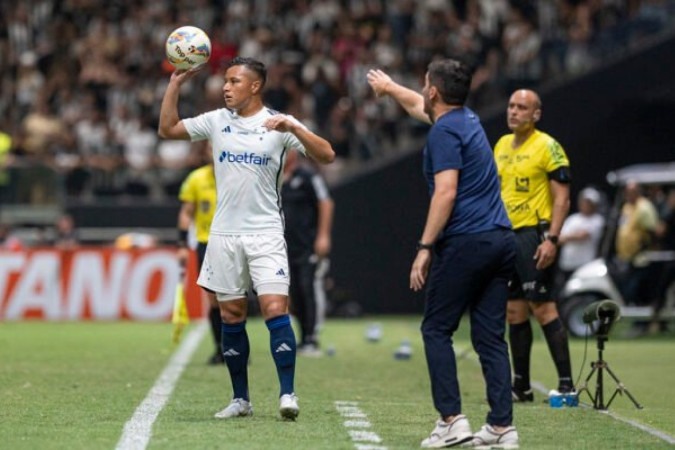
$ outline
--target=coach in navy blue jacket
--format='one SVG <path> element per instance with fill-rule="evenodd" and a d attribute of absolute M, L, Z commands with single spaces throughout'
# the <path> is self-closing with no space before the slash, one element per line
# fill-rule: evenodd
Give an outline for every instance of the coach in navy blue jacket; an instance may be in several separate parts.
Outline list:
<path fill-rule="evenodd" d="M 471 73 L 467 66 L 455 60 L 444 59 L 430 62 L 421 95 L 396 83 L 383 71 L 371 70 L 367 79 L 377 95 L 389 95 L 402 105 L 411 116 L 431 124 L 424 152 L 424 173 L 431 197 L 427 219 L 410 273 L 410 288 L 418 292 L 426 285 L 426 302 L 422 330 L 434 404 L 441 416 L 430 436 L 421 442 L 422 447 L 437 448 L 457 445 L 472 440 L 474 445 L 508 444 L 514 446 L 518 444 L 518 436 L 512 420 L 511 375 L 507 345 L 504 339 L 508 280 L 514 268 L 515 250 L 514 236 L 501 199 L 499 182 L 491 148 L 479 119 L 475 113 L 464 106 L 471 83 Z M 485 425 L 474 435 L 465 416 L 461 412 L 461 403 L 452 338 L 466 309 L 470 312 L 472 344 L 479 355 L 486 382 L 490 408 Z"/>

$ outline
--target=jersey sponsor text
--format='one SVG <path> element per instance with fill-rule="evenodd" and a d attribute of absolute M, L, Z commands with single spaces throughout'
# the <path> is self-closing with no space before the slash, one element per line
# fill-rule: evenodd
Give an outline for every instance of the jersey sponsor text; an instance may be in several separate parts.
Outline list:
<path fill-rule="evenodd" d="M 267 166 L 271 158 L 265 155 L 258 155 L 254 153 L 250 153 L 246 152 L 242 153 L 236 153 L 229 151 L 222 151 L 218 159 L 221 163 L 225 162 L 234 163 L 250 164 L 254 165 Z"/>

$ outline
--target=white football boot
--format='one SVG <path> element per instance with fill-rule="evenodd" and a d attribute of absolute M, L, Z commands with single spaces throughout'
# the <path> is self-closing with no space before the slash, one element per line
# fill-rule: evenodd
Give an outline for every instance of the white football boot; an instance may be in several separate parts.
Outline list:
<path fill-rule="evenodd" d="M 295 420 L 299 414 L 299 409 L 297 396 L 293 393 L 289 394 L 285 394 L 280 397 L 280 404 L 279 411 L 282 418 L 290 420 Z"/>
<path fill-rule="evenodd" d="M 220 419 L 227 419 L 235 417 L 244 416 L 251 416 L 253 413 L 253 408 L 250 402 L 240 398 L 237 398 L 232 400 L 230 404 L 224 409 L 216 413 L 213 417 Z"/>

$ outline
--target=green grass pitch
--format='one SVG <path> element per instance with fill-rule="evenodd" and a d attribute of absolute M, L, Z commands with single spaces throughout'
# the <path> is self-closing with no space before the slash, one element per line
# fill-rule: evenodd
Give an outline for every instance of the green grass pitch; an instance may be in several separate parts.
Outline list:
<path fill-rule="evenodd" d="M 212 415 L 227 404 L 231 395 L 229 376 L 224 366 L 214 367 L 205 363 L 214 346 L 206 334 L 153 425 L 148 449 L 356 449 L 335 402 L 354 402 L 371 425 L 367 430 L 382 439 L 378 446 L 393 449 L 414 449 L 431 430 L 436 416 L 430 397 L 429 383 L 419 329 L 420 317 L 371 317 L 357 320 L 329 320 L 321 334 L 324 347 L 335 347 L 335 355 L 318 358 L 298 358 L 296 385 L 301 411 L 297 422 L 282 422 L 278 417 L 278 385 L 274 365 L 270 356 L 267 330 L 259 318 L 250 319 L 248 328 L 251 341 L 250 389 L 255 416 L 220 422 Z M 174 349 L 170 341 L 172 325 L 165 323 L 51 323 L 29 322 L 0 323 L 0 449 L 115 449 L 124 427 L 168 363 Z M 667 441 L 675 435 L 675 346 L 672 333 L 663 337 L 628 340 L 610 335 L 604 356 L 615 373 L 645 408 L 638 411 L 626 396 L 617 396 L 610 408 L 610 413 L 666 434 L 664 439 L 588 407 L 552 409 L 544 402 L 546 396 L 536 391 L 535 404 L 515 405 L 514 414 L 522 449 L 642 449 L 673 448 Z M 475 430 L 483 424 L 487 410 L 482 376 L 473 351 L 465 352 L 458 365 L 464 412 Z M 533 351 L 532 377 L 548 389 L 556 385 L 555 371 L 544 340 L 537 334 Z M 594 339 L 589 339 L 585 364 L 582 368 L 585 340 L 573 340 L 571 346 L 574 374 L 585 378 L 598 354 Z M 403 339 L 412 341 L 413 353 L 411 360 L 396 360 L 392 354 Z M 375 343 L 365 340 L 365 330 L 372 321 L 382 323 L 383 339 Z M 455 340 L 458 354 L 469 348 L 468 323 L 463 323 Z M 612 380 L 605 377 L 605 391 L 607 399 L 616 387 Z M 589 398 L 582 395 L 581 402 L 589 404 Z"/>

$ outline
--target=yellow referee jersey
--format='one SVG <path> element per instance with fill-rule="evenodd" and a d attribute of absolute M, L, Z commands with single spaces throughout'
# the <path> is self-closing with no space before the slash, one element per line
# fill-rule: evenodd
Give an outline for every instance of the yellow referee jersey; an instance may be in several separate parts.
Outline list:
<path fill-rule="evenodd" d="M 209 164 L 196 169 L 189 174 L 181 186 L 179 194 L 179 198 L 181 202 L 194 203 L 195 207 L 195 214 L 194 219 L 197 241 L 205 244 L 208 240 L 210 227 L 214 216 L 216 204 L 216 186 L 213 166 Z"/>
<path fill-rule="evenodd" d="M 502 137 L 495 146 L 494 153 L 501 184 L 501 196 L 514 229 L 530 226 L 536 226 L 539 219 L 551 222 L 552 210 L 552 195 L 550 189 L 548 174 L 561 167 L 569 167 L 569 163 L 566 153 L 560 144 L 548 134 L 535 129 L 531 136 L 518 148 L 512 148 L 514 134 L 509 134 Z"/>

